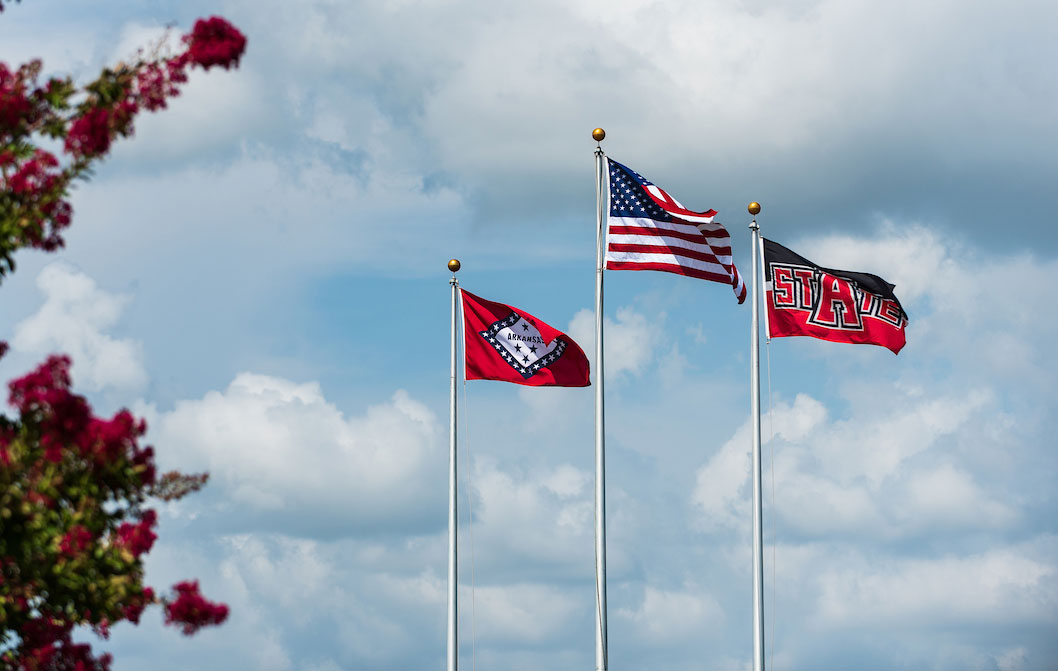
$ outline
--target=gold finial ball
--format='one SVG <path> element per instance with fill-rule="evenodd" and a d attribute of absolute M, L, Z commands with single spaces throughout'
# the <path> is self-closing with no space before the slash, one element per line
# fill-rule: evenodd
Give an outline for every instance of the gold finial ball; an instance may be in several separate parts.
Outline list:
<path fill-rule="evenodd" d="M 605 139 L 606 133 L 604 129 L 600 128 L 595 128 L 592 132 L 592 136 L 595 141 L 600 142 Z"/>
<path fill-rule="evenodd" d="M 755 201 L 748 204 L 747 210 L 750 214 L 755 216 L 760 212 L 761 208 L 760 204 Z"/>
<path fill-rule="evenodd" d="M 447 265 L 450 271 L 454 273 L 459 271 L 461 267 L 461 262 L 457 259 L 450 259 Z"/>

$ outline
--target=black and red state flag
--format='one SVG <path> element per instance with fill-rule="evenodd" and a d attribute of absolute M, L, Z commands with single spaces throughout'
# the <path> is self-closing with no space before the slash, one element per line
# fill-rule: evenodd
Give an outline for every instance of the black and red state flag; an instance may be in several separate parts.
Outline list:
<path fill-rule="evenodd" d="M 777 243 L 762 238 L 764 260 L 768 337 L 807 336 L 835 342 L 879 345 L 897 353 L 906 345 L 905 328 L 908 323 L 907 315 L 893 292 L 895 287 L 877 275 L 821 267 Z"/>
<path fill-rule="evenodd" d="M 463 290 L 462 295 L 464 322 L 465 364 L 465 380 L 482 379 L 503 381 L 530 386 L 550 386 L 581 387 L 589 385 L 589 363 L 583 351 L 570 337 L 524 311 L 505 304 L 486 300 Z"/>

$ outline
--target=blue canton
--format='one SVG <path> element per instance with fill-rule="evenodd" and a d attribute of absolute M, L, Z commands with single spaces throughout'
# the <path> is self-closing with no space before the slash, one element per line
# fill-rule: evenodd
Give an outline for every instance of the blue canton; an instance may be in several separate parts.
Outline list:
<path fill-rule="evenodd" d="M 672 221 L 673 217 L 658 206 L 645 191 L 644 187 L 653 184 L 636 172 L 612 159 L 608 159 L 610 180 L 610 217 L 626 217 L 643 218 L 666 222 Z"/>

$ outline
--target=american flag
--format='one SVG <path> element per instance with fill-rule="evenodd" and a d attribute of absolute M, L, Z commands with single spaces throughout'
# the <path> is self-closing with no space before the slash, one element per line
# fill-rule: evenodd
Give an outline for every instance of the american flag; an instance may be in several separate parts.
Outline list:
<path fill-rule="evenodd" d="M 729 284 L 733 287 L 740 304 L 746 299 L 746 286 L 733 263 L 730 238 L 723 225 L 714 221 L 716 210 L 696 212 L 687 209 L 667 193 L 631 169 L 608 158 L 609 169 L 609 205 L 606 268 L 612 270 L 659 270 Z"/>

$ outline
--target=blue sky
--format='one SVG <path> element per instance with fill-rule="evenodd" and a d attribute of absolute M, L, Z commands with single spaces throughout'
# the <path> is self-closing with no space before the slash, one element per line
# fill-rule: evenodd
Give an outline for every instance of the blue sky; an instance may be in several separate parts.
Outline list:
<path fill-rule="evenodd" d="M 250 43 L 240 70 L 195 76 L 168 111 L 138 121 L 136 134 L 74 195 L 75 221 L 61 254 L 20 253 L 18 272 L 1 286 L 0 337 L 13 345 L 0 373 L 7 380 L 56 350 L 75 355 L 74 382 L 105 413 L 126 405 L 146 417 L 163 467 L 212 472 L 205 492 L 161 510 L 161 537 L 148 562 L 148 580 L 161 587 L 190 576 L 233 608 L 227 625 L 187 640 L 152 617 L 137 628 L 121 624 L 100 648 L 114 652 L 116 668 L 309 670 L 438 668 L 444 663 L 445 621 L 449 257 L 462 259 L 462 286 L 484 297 L 521 306 L 592 348 L 594 236 L 593 127 L 607 128 L 606 151 L 696 209 L 716 208 L 732 234 L 737 264 L 749 274 L 746 202 L 760 200 L 762 232 L 823 265 L 877 273 L 893 283 L 912 319 L 904 352 L 785 338 L 764 351 L 764 424 L 767 655 L 774 669 L 1042 669 L 1058 664 L 1058 525 L 1054 333 L 1058 320 L 1047 306 L 1058 262 L 1055 210 L 1058 8 L 1048 3 L 956 1 L 684 2 L 257 2 L 24 0 L 0 15 L 0 58 L 11 64 L 42 56 L 46 70 L 84 76 L 132 54 L 170 25 L 184 32 L 196 17 L 221 14 L 245 31 Z M 738 306 L 727 287 L 659 273 L 611 273 L 606 278 L 610 655 L 611 669 L 745 669 L 751 660 L 748 306 Z M 592 391 L 473 382 L 466 386 L 461 464 L 461 664 L 480 669 L 579 669 L 593 664 Z"/>

